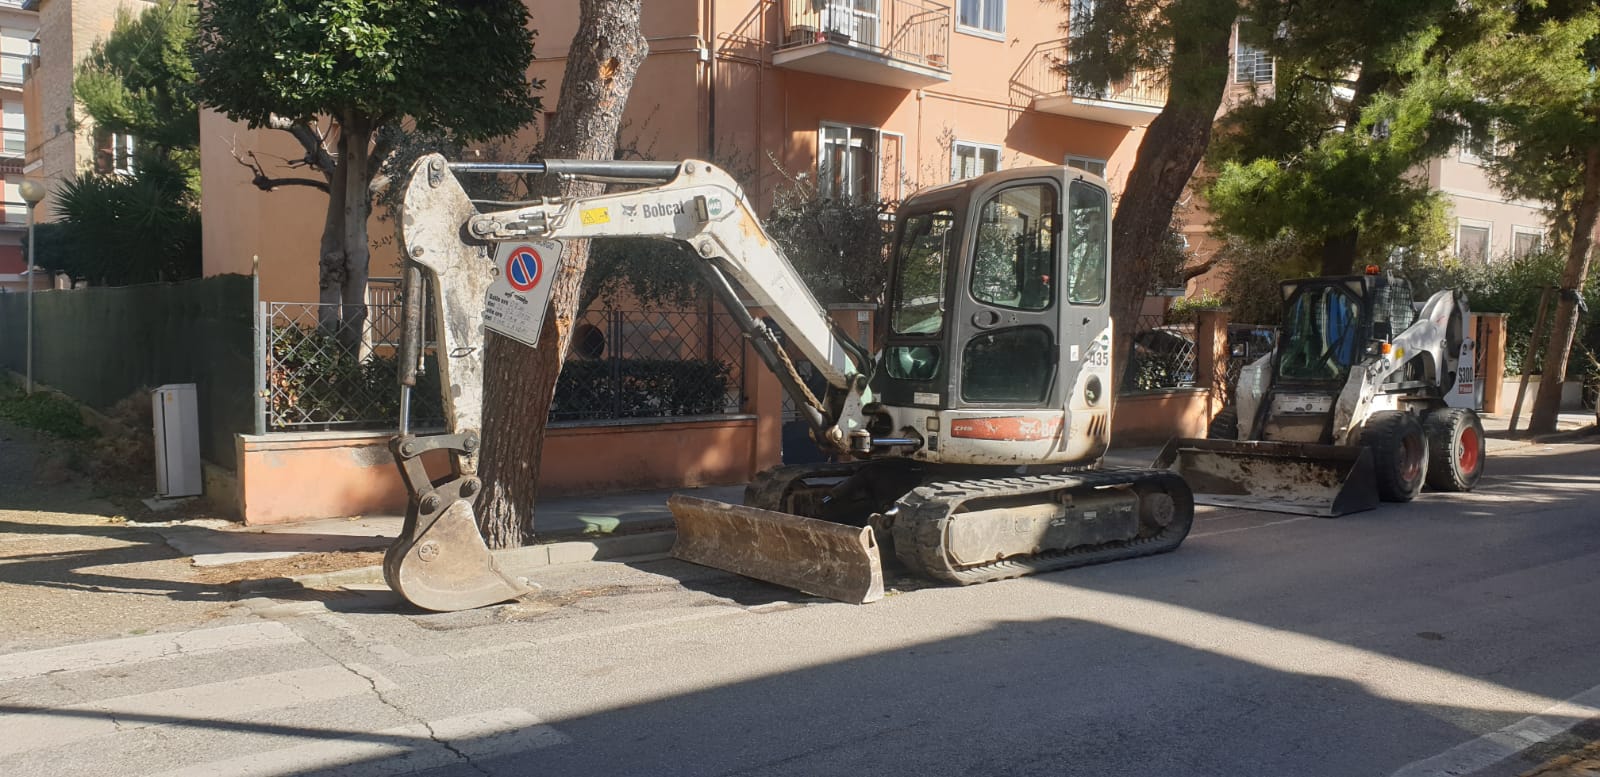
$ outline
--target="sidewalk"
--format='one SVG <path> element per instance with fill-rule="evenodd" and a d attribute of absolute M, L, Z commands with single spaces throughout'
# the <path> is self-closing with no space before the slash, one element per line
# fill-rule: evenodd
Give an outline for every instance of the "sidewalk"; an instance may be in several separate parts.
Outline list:
<path fill-rule="evenodd" d="M 670 550 L 672 519 L 665 502 L 673 492 L 738 504 L 742 500 L 743 486 L 736 485 L 543 499 L 536 505 L 536 540 L 534 545 L 498 553 L 505 568 L 527 569 L 596 560 L 658 556 Z M 195 567 L 206 567 L 263 562 L 306 554 L 345 554 L 383 550 L 399 534 L 403 521 L 400 516 L 360 516 L 245 529 L 227 521 L 191 521 L 149 525 L 179 552 L 192 557 Z M 1570 436 L 1595 424 L 1590 412 L 1563 412 L 1558 423 L 1558 433 L 1536 439 L 1508 432 L 1509 416 L 1482 415 L 1489 453 Z M 382 580 L 373 565 L 358 568 L 243 581 L 243 589 L 264 590 L 296 584 L 313 587 Z M 1114 448 L 1105 454 L 1104 465 L 1110 467 L 1147 467 L 1156 459 L 1161 446 Z M 368 556 L 350 555 L 345 561 L 377 563 Z"/>

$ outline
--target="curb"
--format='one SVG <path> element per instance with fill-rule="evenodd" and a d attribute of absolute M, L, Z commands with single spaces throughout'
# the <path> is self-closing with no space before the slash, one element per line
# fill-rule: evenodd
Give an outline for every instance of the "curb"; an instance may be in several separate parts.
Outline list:
<path fill-rule="evenodd" d="M 493 552 L 504 573 L 512 575 L 526 575 L 528 570 L 606 560 L 658 560 L 667 557 L 676 537 L 675 529 L 657 529 L 629 534 L 585 540 L 558 541 Z M 241 581 L 230 588 L 240 593 L 247 594 L 384 582 L 382 566 L 368 566 L 357 568 L 296 576 Z"/>

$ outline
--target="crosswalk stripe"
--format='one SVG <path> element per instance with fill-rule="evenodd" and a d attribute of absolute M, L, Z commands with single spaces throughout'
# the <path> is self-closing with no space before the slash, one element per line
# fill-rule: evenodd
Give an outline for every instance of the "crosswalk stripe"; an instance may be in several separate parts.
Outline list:
<path fill-rule="evenodd" d="M 341 777 L 401 775 L 463 762 L 463 758 L 482 760 L 567 743 L 571 739 L 521 708 L 505 708 L 388 729 L 369 735 L 319 742 L 185 767 L 151 777 L 280 777 L 337 768 Z"/>
<path fill-rule="evenodd" d="M 0 683 L 64 671 L 81 671 L 252 648 L 274 646 L 302 642 L 301 638 L 281 622 L 260 622 L 189 631 L 162 633 L 92 642 L 47 649 L 0 655 Z"/>
<path fill-rule="evenodd" d="M 60 707 L 48 711 L 0 715 L 0 731 L 6 732 L 0 743 L 0 756 L 56 746 L 150 726 L 170 725 L 183 726 L 194 720 L 234 722 L 241 716 L 260 711 L 356 695 L 393 684 L 363 667 L 360 672 L 336 664 L 312 669 L 295 670 Z"/>

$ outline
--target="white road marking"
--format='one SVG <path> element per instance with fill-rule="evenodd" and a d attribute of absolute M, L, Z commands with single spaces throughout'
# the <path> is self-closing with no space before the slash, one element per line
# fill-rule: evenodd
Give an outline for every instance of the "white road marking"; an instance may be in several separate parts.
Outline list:
<path fill-rule="evenodd" d="M 165 725 L 184 726 L 188 721 L 231 722 L 251 713 L 355 695 L 394 687 L 393 683 L 367 669 L 331 665 L 313 669 L 289 671 L 59 707 L 46 712 L 0 715 L 0 731 L 7 732 L 0 744 L 0 756 L 62 745 L 136 729 Z"/>
<path fill-rule="evenodd" d="M 477 760 L 503 756 L 567 743 L 571 739 L 523 709 L 505 708 L 384 730 L 368 736 L 353 736 L 200 764 L 162 773 L 152 777 L 278 777 L 338 768 L 341 777 L 380 776 L 405 774 L 461 763 L 464 757 Z"/>
<path fill-rule="evenodd" d="M 1392 777 L 1455 777 L 1479 771 L 1514 756 L 1527 748 L 1560 735 L 1600 712 L 1600 686 L 1596 686 L 1547 709 L 1537 715 L 1530 716 L 1501 729 L 1463 743 L 1432 757 L 1411 763 L 1393 773 Z"/>
<path fill-rule="evenodd" d="M 1246 526 L 1214 531 L 1191 533 L 1188 537 L 1192 539 L 1202 537 L 1214 536 L 1269 527 L 1302 521 L 1310 520 L 1313 516 L 1297 516 L 1297 517 Z"/>
<path fill-rule="evenodd" d="M 275 646 L 303 642 L 302 638 L 280 622 L 262 622 L 189 631 L 163 633 L 99 641 L 40 650 L 0 655 L 0 683 L 58 672 L 81 671 L 252 648 Z"/>

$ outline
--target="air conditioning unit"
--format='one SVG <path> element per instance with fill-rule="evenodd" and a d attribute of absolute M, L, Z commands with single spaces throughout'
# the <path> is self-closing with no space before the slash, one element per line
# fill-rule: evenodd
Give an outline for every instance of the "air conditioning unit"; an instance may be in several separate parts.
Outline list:
<path fill-rule="evenodd" d="M 158 497 L 173 498 L 200 495 L 204 490 L 199 445 L 198 405 L 196 384 L 166 384 L 152 391 L 157 489 Z"/>

